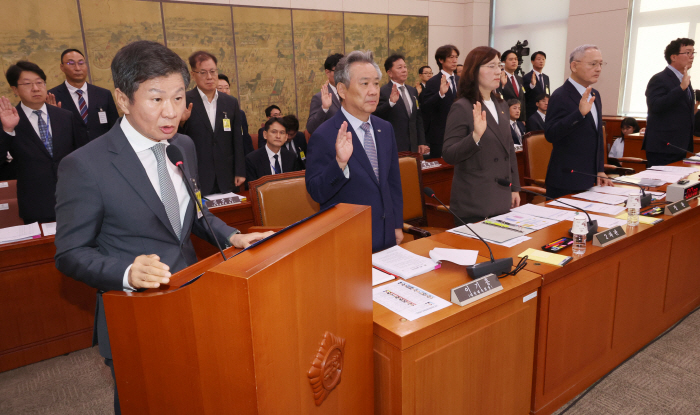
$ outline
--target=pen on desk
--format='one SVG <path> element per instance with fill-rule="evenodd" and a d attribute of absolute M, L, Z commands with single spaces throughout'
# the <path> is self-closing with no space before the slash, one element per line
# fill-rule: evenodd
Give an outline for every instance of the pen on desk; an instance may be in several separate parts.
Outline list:
<path fill-rule="evenodd" d="M 559 238 L 561 239 L 556 240 L 553 242 L 545 246 L 545 248 L 549 248 L 561 242 L 564 238 Z"/>
<path fill-rule="evenodd" d="M 570 256 L 568 257 L 562 261 L 559 265 L 562 266 L 566 265 L 568 263 L 573 260 L 573 257 Z"/>

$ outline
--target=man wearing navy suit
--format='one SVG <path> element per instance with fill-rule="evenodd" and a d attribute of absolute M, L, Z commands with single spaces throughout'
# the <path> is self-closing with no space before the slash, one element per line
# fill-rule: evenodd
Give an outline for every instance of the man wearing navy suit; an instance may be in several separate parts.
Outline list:
<path fill-rule="evenodd" d="M 421 112 L 418 108 L 418 91 L 413 87 L 405 84 L 408 77 L 408 70 L 403 55 L 395 54 L 387 58 L 384 65 L 390 80 L 387 84 L 381 87 L 379 103 L 374 114 L 392 124 L 397 142 L 398 152 L 409 151 L 416 153 L 425 154 L 430 153 L 430 148 L 426 145 L 425 134 Z"/>
<path fill-rule="evenodd" d="M 187 66 L 178 55 L 156 42 L 138 41 L 125 46 L 115 56 L 111 65 L 117 103 L 125 115 L 110 131 L 67 157 L 61 162 L 56 193 L 56 209 L 57 223 L 55 263 L 59 271 L 98 290 L 94 338 L 99 344 L 99 351 L 114 374 L 134 362 L 112 360 L 107 321 L 101 294 L 106 291 L 130 291 L 158 287 L 169 282 L 170 275 L 198 261 L 190 237 L 191 233 L 214 244 L 231 245 L 242 248 L 270 234 L 242 234 L 210 213 L 205 205 L 200 215 L 189 195 L 185 182 L 197 179 L 197 158 L 193 141 L 188 137 L 177 133 L 180 118 L 185 110 L 185 89 L 189 82 Z M 184 175 L 167 157 L 166 148 L 170 145 L 178 147 L 184 158 Z M 120 414 L 118 395 L 115 386 L 114 405 L 115 413 Z M 213 229 L 213 234 L 207 229 L 203 215 L 207 217 Z M 133 318 L 151 318 L 146 315 Z"/>
<path fill-rule="evenodd" d="M 263 132 L 266 141 L 264 146 L 254 151 L 246 156 L 246 174 L 247 184 L 264 176 L 292 172 L 300 170 L 299 163 L 294 153 L 290 152 L 284 145 L 287 141 L 287 130 L 282 119 L 277 117 L 273 117 L 267 120 L 263 128 Z"/>
<path fill-rule="evenodd" d="M 328 82 L 321 87 L 321 91 L 316 94 L 311 98 L 309 115 L 306 125 L 306 129 L 311 135 L 324 122 L 332 118 L 341 106 L 336 86 L 334 75 L 337 63 L 343 58 L 343 54 L 337 53 L 327 57 L 324 63 L 324 72 Z"/>
<path fill-rule="evenodd" d="M 546 60 L 546 54 L 540 50 L 531 55 L 532 70 L 524 75 L 522 79 L 525 84 L 526 111 L 525 116 L 528 118 L 538 110 L 536 105 L 537 99 L 540 95 L 550 95 L 550 83 L 548 75 L 542 73 Z"/>
<path fill-rule="evenodd" d="M 62 53 L 60 68 L 66 77 L 65 82 L 49 90 L 49 96 L 53 95 L 51 101 L 55 100 L 57 105 L 64 109 L 71 111 L 85 123 L 89 139 L 92 140 L 104 134 L 110 130 L 119 117 L 118 112 L 112 94 L 109 90 L 87 83 L 88 66 L 82 53 L 76 49 L 67 49 Z"/>
<path fill-rule="evenodd" d="M 521 115 L 519 120 L 525 122 L 526 120 L 526 115 L 524 110 L 526 106 L 525 89 L 523 83 L 523 78 L 515 74 L 518 67 L 518 58 L 516 53 L 511 50 L 506 50 L 501 57 L 504 67 L 504 69 L 501 73 L 501 85 L 497 92 L 500 93 L 504 100 L 517 99 L 521 102 Z"/>
<path fill-rule="evenodd" d="M 546 176 L 547 196 L 557 198 L 561 196 L 586 190 L 595 185 L 612 185 L 604 172 L 604 154 L 605 148 L 602 130 L 602 105 L 599 92 L 591 87 L 596 83 L 605 64 L 600 51 L 596 45 L 583 45 L 576 48 L 570 55 L 571 77 L 552 94 L 545 123 L 545 137 L 553 146 Z M 599 177 L 596 179 L 586 175 L 571 173 L 571 169 Z"/>
<path fill-rule="evenodd" d="M 686 153 L 676 147 L 686 149 L 693 153 L 693 131 L 695 104 L 695 96 L 688 72 L 692 66 L 696 52 L 694 50 L 694 40 L 687 38 L 678 38 L 670 43 L 665 49 L 664 56 L 669 65 L 662 71 L 654 75 L 647 84 L 646 95 L 648 111 L 647 124 L 642 148 L 646 150 L 648 166 L 665 165 L 682 160 L 686 157 Z M 673 146 L 666 145 L 670 142 Z"/>
<path fill-rule="evenodd" d="M 324 208 L 336 203 L 347 203 L 371 206 L 372 220 L 372 251 L 376 252 L 400 243 L 403 238 L 403 202 L 397 148 L 391 124 L 373 115 L 378 103 L 381 72 L 374 59 L 371 51 L 353 51 L 336 65 L 335 80 L 343 105 L 333 118 L 322 124 L 315 132 L 309 141 L 306 171 L 306 188 L 312 198 Z"/>
<path fill-rule="evenodd" d="M 546 114 L 548 108 L 549 96 L 545 94 L 541 94 L 538 98 L 536 102 L 536 111 L 532 114 L 528 116 L 527 127 L 527 132 L 536 131 L 543 131 L 545 127 Z"/>
<path fill-rule="evenodd" d="M 421 95 L 423 112 L 427 119 L 429 127 L 426 137 L 427 144 L 431 153 L 424 158 L 441 158 L 446 121 L 452 104 L 455 100 L 460 77 L 456 73 L 459 55 L 459 51 L 454 45 L 443 45 L 436 50 L 435 58 L 440 71 L 428 81 Z"/>
<path fill-rule="evenodd" d="M 305 134 L 299 131 L 300 124 L 296 116 L 290 114 L 283 117 L 282 119 L 287 132 L 287 140 L 283 147 L 290 152 L 295 155 L 300 169 L 305 169 L 306 156 L 307 150 L 307 142 Z"/>
<path fill-rule="evenodd" d="M 186 97 L 188 106 L 180 122 L 180 133 L 190 136 L 195 144 L 199 167 L 200 189 L 203 195 L 233 192 L 234 188 L 243 184 L 245 180 L 245 163 L 239 103 L 237 99 L 225 93 L 219 94 L 217 88 L 218 83 L 217 60 L 215 56 L 205 51 L 196 51 L 188 59 L 197 87 L 187 92 Z"/>
<path fill-rule="evenodd" d="M 517 99 L 511 99 L 507 101 L 509 108 L 509 115 L 511 131 L 511 136 L 515 145 L 523 145 L 523 138 L 526 132 L 524 124 L 519 120 L 521 109 L 521 102 Z"/>
<path fill-rule="evenodd" d="M 6 97 L 0 98 L 0 154 L 5 155 L 10 151 L 17 176 L 17 194 L 19 213 L 25 223 L 42 222 L 55 222 L 55 195 L 58 165 L 63 158 L 88 141 L 85 125 L 69 111 L 46 103 L 46 75 L 40 67 L 33 63 L 25 61 L 20 61 L 8 68 L 6 78 L 14 93 L 20 97 L 21 103 L 14 108 Z"/>

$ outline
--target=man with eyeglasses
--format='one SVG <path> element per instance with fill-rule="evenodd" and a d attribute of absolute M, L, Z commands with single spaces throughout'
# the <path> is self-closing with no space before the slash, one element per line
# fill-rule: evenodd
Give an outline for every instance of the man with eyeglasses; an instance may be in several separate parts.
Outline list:
<path fill-rule="evenodd" d="M 88 142 L 85 126 L 80 119 L 69 111 L 47 104 L 46 75 L 38 65 L 25 61 L 20 61 L 8 68 L 6 78 L 14 94 L 20 98 L 21 103 L 14 108 L 7 97 L 0 97 L 0 155 L 10 153 L 17 170 L 17 194 L 19 214 L 26 224 L 37 222 L 46 223 L 55 221 L 57 169 L 62 159 L 76 149 Z"/>
<path fill-rule="evenodd" d="M 602 106 L 599 92 L 592 87 L 598 80 L 605 63 L 598 47 L 594 45 L 582 45 L 572 51 L 569 59 L 571 74 L 569 79 L 551 95 L 548 105 L 544 128 L 546 140 L 552 143 L 552 150 L 546 177 L 547 196 L 554 198 L 586 190 L 595 185 L 603 186 L 612 184 L 604 172 L 604 159 L 605 143 L 603 135 Z M 598 177 L 597 179 L 581 174 L 571 173 L 571 169 Z"/>
<path fill-rule="evenodd" d="M 225 93 L 220 94 L 217 90 L 218 81 L 217 58 L 206 51 L 196 51 L 188 58 L 192 76 L 196 83 L 196 87 L 186 93 L 187 107 L 180 123 L 179 132 L 192 138 L 195 145 L 198 162 L 200 189 L 203 195 L 231 192 L 245 182 L 245 163 L 239 103 L 237 99 Z"/>
<path fill-rule="evenodd" d="M 642 148 L 646 151 L 648 167 L 659 165 L 665 165 L 685 159 L 686 154 L 679 147 L 693 153 L 693 138 L 695 110 L 695 96 L 688 72 L 691 68 L 695 57 L 694 40 L 687 38 L 679 38 L 674 40 L 665 48 L 664 55 L 668 65 L 664 70 L 656 74 L 650 79 L 645 92 L 648 110 L 647 124 Z"/>
<path fill-rule="evenodd" d="M 66 77 L 66 81 L 48 91 L 49 103 L 54 103 L 60 107 L 69 110 L 78 116 L 86 124 L 88 137 L 92 140 L 108 132 L 119 118 L 118 110 L 110 90 L 87 83 L 88 67 L 84 55 L 77 49 L 67 49 L 62 52 L 60 68 Z"/>
<path fill-rule="evenodd" d="M 456 98 L 460 76 L 455 73 L 458 63 L 459 51 L 454 45 L 443 45 L 436 50 L 435 59 L 440 72 L 427 81 L 426 86 L 423 90 L 421 98 L 422 111 L 425 119 L 429 125 L 426 137 L 430 152 L 425 158 L 442 158 L 442 152 L 446 121 L 451 107 Z"/>
<path fill-rule="evenodd" d="M 246 172 L 247 184 L 264 176 L 293 172 L 301 169 L 298 159 L 294 153 L 288 150 L 285 146 L 288 138 L 287 129 L 282 118 L 276 117 L 270 117 L 263 126 L 263 132 L 265 141 L 265 145 L 246 156 Z"/>

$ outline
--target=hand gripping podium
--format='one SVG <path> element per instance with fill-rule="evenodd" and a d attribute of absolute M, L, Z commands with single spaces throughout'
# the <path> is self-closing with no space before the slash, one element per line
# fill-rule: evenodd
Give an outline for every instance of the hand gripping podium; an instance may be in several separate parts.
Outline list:
<path fill-rule="evenodd" d="M 370 207 L 340 204 L 283 233 L 224 262 L 218 253 L 175 274 L 170 285 L 137 293 L 109 292 L 103 295 L 121 407 L 124 414 L 370 414 L 374 411 L 372 286 L 371 281 L 371 220 Z M 226 253 L 230 256 L 236 251 L 230 248 Z"/>

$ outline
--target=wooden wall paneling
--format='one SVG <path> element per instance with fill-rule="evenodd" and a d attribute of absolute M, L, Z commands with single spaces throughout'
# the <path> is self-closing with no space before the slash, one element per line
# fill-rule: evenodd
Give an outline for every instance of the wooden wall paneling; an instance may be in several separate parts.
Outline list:
<path fill-rule="evenodd" d="M 692 226 L 679 227 L 672 237 L 671 248 L 664 312 L 669 313 L 675 310 L 692 308 L 692 304 L 697 303 L 700 297 L 700 273 L 697 266 L 698 250 L 700 246 L 700 224 L 696 221 Z M 683 214 L 698 216 L 695 212 L 691 211 Z"/>

